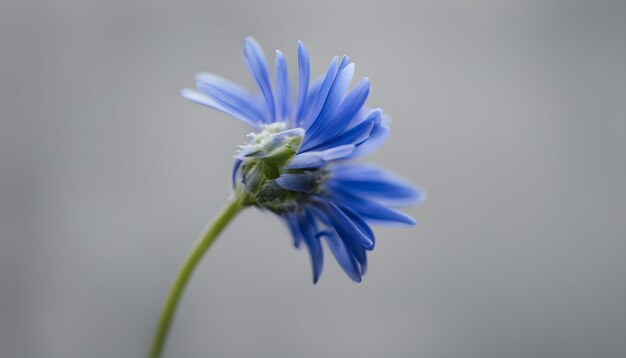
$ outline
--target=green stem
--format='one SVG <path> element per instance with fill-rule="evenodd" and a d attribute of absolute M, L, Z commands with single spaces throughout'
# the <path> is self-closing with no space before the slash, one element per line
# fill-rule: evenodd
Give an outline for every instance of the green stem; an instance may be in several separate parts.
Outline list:
<path fill-rule="evenodd" d="M 184 289 L 193 271 L 207 250 L 225 227 L 236 215 L 244 207 L 242 203 L 244 197 L 240 192 L 236 192 L 233 198 L 214 218 L 211 225 L 207 227 L 191 251 L 181 267 L 171 287 L 161 313 L 155 333 L 149 355 L 150 358 L 157 358 L 161 356 L 163 348 L 170 325 Z"/>

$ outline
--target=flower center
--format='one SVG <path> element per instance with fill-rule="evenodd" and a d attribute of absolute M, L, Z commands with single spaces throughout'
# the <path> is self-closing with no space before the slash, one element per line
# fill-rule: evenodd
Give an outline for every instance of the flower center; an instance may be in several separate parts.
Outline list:
<path fill-rule="evenodd" d="M 310 192 L 315 193 L 320 192 L 320 187 L 326 176 L 324 169 L 311 170 L 295 169 L 285 169 L 299 149 L 304 135 L 304 130 L 300 128 L 286 129 L 286 124 L 278 122 L 265 126 L 261 132 L 248 134 L 247 144 L 242 146 L 237 156 L 242 162 L 241 168 L 242 178 L 242 187 L 247 195 L 245 204 L 267 209 L 279 214 L 301 210 L 302 204 L 308 200 Z M 310 183 L 310 190 L 303 192 L 283 189 L 276 181 L 282 174 L 304 174 Z"/>

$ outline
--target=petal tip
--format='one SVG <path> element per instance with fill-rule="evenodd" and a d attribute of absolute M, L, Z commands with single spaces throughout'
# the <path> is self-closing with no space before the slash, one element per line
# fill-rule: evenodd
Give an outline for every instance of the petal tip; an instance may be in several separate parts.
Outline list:
<path fill-rule="evenodd" d="M 414 191 L 415 189 L 416 197 L 414 206 L 415 205 L 420 205 L 425 202 L 428 198 L 428 196 L 427 192 L 422 189 L 418 187 L 413 187 Z"/>
<path fill-rule="evenodd" d="M 183 88 L 178 91 L 180 96 L 184 98 L 187 98 L 190 94 L 194 90 L 190 88 Z"/>

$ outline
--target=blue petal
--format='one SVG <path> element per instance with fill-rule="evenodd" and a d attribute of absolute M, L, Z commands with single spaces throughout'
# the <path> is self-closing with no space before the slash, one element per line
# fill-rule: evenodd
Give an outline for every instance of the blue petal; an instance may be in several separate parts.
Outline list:
<path fill-rule="evenodd" d="M 357 145 L 364 141 L 368 138 L 374 126 L 374 120 L 367 120 L 352 128 L 344 132 L 333 139 L 311 149 L 318 151 L 325 150 L 327 149 L 348 144 Z"/>
<path fill-rule="evenodd" d="M 374 109 L 370 109 L 364 106 L 363 105 L 354 117 L 346 128 L 346 130 L 353 128 L 358 125 L 365 121 L 369 120 L 373 120 L 375 122 L 375 126 L 379 126 L 382 121 L 382 116 L 383 112 L 380 108 Z"/>
<path fill-rule="evenodd" d="M 336 135 L 338 132 L 331 132 L 332 129 L 327 126 L 331 117 L 337 109 L 340 104 L 344 94 L 350 83 L 354 74 L 354 64 L 349 64 L 339 71 L 332 85 L 325 102 L 318 116 L 309 127 L 303 142 L 302 149 L 304 151 L 311 148 L 316 145 L 322 143 L 324 138 Z"/>
<path fill-rule="evenodd" d="M 357 245 L 353 245 L 351 246 L 347 244 L 345 240 L 344 241 L 352 253 L 359 264 L 361 269 L 361 274 L 363 275 L 366 273 L 367 269 L 367 258 L 366 249 L 361 246 Z"/>
<path fill-rule="evenodd" d="M 315 182 L 313 178 L 309 175 L 303 174 L 289 174 L 285 173 L 275 180 L 276 182 L 282 189 L 300 192 L 309 192 L 313 187 Z"/>
<path fill-rule="evenodd" d="M 348 144 L 340 146 L 334 147 L 320 152 L 324 161 L 329 161 L 341 159 L 345 157 L 350 155 L 350 153 L 354 150 L 355 146 L 351 144 Z"/>
<path fill-rule="evenodd" d="M 325 120 L 318 119 L 311 127 L 305 138 L 303 146 L 305 150 L 324 143 L 335 137 L 343 131 L 352 121 L 362 107 L 368 97 L 370 85 L 368 78 L 363 78 L 346 97 L 338 108 L 334 112 L 331 117 Z M 310 133 L 318 123 L 322 126 L 316 128 L 316 132 Z"/>
<path fill-rule="evenodd" d="M 320 152 L 309 152 L 296 155 L 285 168 L 287 169 L 318 168 L 322 167 L 325 163 Z"/>
<path fill-rule="evenodd" d="M 232 173 L 232 185 L 234 189 L 236 186 L 236 179 L 238 171 L 242 163 L 242 161 L 241 159 L 237 159 L 235 162 Z"/>
<path fill-rule="evenodd" d="M 347 236 L 349 237 L 339 237 L 357 261 L 361 268 L 361 274 L 365 273 L 367 269 L 367 260 L 366 249 L 358 242 L 354 238 Z M 308 208 L 327 228 L 325 231 L 330 234 L 338 235 L 331 221 L 328 216 L 328 210 L 326 200 L 323 198 L 317 197 L 321 203 L 321 206 L 309 206 Z"/>
<path fill-rule="evenodd" d="M 415 220 L 408 215 L 394 209 L 382 205 L 362 197 L 358 197 L 345 193 L 335 191 L 332 196 L 332 198 L 343 205 L 351 208 L 362 217 L 369 222 L 380 225 L 387 226 L 412 226 L 416 224 Z"/>
<path fill-rule="evenodd" d="M 297 154 L 285 168 L 288 169 L 317 168 L 321 167 L 328 161 L 337 160 L 349 156 L 356 146 L 349 144 L 351 145 L 344 145 L 332 148 L 322 151 L 313 151 Z"/>
<path fill-rule="evenodd" d="M 257 122 L 262 122 L 265 117 L 265 110 L 259 102 L 260 98 L 255 97 L 244 88 L 216 75 L 208 73 L 200 73 L 196 75 L 196 85 L 198 89 L 212 98 L 217 102 L 222 104 L 230 108 L 234 108 L 243 114 L 252 121 Z"/>
<path fill-rule="evenodd" d="M 333 115 L 330 122 L 336 125 L 328 129 L 328 133 L 339 132 L 345 128 L 356 118 L 363 108 L 364 106 L 370 91 L 370 82 L 368 78 L 364 77 L 354 87 L 342 102 L 338 110 Z M 364 119 L 367 120 L 369 116 Z"/>
<path fill-rule="evenodd" d="M 307 92 L 309 84 L 310 74 L 310 65 L 309 56 L 305 46 L 301 41 L 298 41 L 298 57 L 299 79 L 299 89 L 298 96 L 296 113 L 298 118 L 302 118 L 304 113 L 302 113 L 304 102 L 307 97 Z"/>
<path fill-rule="evenodd" d="M 342 240 L 333 232 L 324 232 L 322 236 L 326 237 L 329 246 L 338 263 L 353 281 L 357 282 L 361 282 L 362 275 L 362 271 L 357 261 L 351 251 L 346 246 Z"/>
<path fill-rule="evenodd" d="M 322 108 L 325 102 L 333 82 L 337 74 L 338 68 L 338 58 L 336 55 L 331 62 L 328 69 L 323 81 L 321 84 L 319 89 L 312 100 L 310 111 L 306 113 L 306 116 L 303 120 L 302 124 L 305 129 L 309 129 L 308 128 L 318 115 Z"/>
<path fill-rule="evenodd" d="M 363 77 L 341 103 L 340 109 L 333 115 L 333 119 L 345 121 L 347 126 L 361 109 L 365 103 L 368 97 L 370 89 L 370 83 L 368 77 Z"/>
<path fill-rule="evenodd" d="M 389 131 L 390 129 L 387 123 L 389 121 L 383 117 L 380 123 L 375 124 L 374 128 L 373 128 L 369 138 L 365 141 L 359 144 L 355 150 L 350 157 L 350 159 L 353 159 L 367 155 L 374 151 L 383 144 L 389 135 Z"/>
<path fill-rule="evenodd" d="M 342 239 L 346 240 L 353 239 L 361 246 L 368 249 L 373 247 L 374 243 L 366 234 L 362 232 L 358 225 L 354 223 L 350 217 L 348 216 L 332 202 L 324 198 L 328 208 L 327 213 L 330 220 L 333 226 Z"/>
<path fill-rule="evenodd" d="M 297 248 L 299 248 L 301 243 L 303 239 L 298 224 L 298 220 L 296 215 L 294 214 L 289 214 L 285 216 L 284 215 L 285 221 L 291 234 L 293 239 L 294 245 Z"/>
<path fill-rule="evenodd" d="M 362 233 L 365 234 L 372 243 L 372 246 L 367 249 L 369 250 L 373 249 L 375 242 L 375 236 L 373 232 L 369 226 L 364 220 L 364 219 L 351 209 L 345 206 L 340 206 L 340 208 L 344 214 L 349 217 Z"/>
<path fill-rule="evenodd" d="M 242 121 L 248 125 L 256 129 L 260 129 L 259 123 L 252 120 L 238 109 L 227 106 L 223 104 L 219 103 L 207 95 L 196 90 L 185 88 L 180 91 L 181 96 L 193 102 L 200 104 L 219 110 L 232 116 Z"/>
<path fill-rule="evenodd" d="M 324 103 L 317 120 L 321 119 L 325 120 L 332 115 L 341 102 L 343 95 L 349 86 L 354 75 L 355 67 L 353 63 L 348 64 L 348 65 L 340 67 L 335 78 Z"/>
<path fill-rule="evenodd" d="M 313 274 L 313 282 L 316 283 L 320 277 L 323 267 L 323 253 L 320 239 L 316 236 L 317 232 L 314 219 L 308 211 L 305 211 L 305 214 L 299 217 L 299 228 L 303 238 L 307 246 L 310 256 Z"/>
<path fill-rule="evenodd" d="M 284 56 L 281 51 L 277 50 L 276 53 L 276 63 L 275 67 L 276 81 L 276 93 L 278 108 L 278 115 L 277 120 L 283 121 L 288 118 L 289 118 L 291 110 L 291 98 L 287 64 Z"/>
<path fill-rule="evenodd" d="M 257 83 L 265 99 L 269 113 L 269 118 L 266 119 L 266 122 L 270 123 L 274 121 L 276 117 L 275 114 L 275 109 L 273 95 L 269 77 L 269 73 L 267 63 L 260 46 L 253 38 L 247 37 L 244 44 L 244 60 L 251 74 Z"/>
<path fill-rule="evenodd" d="M 319 92 L 325 78 L 321 76 L 316 78 L 311 82 L 307 91 L 306 97 L 299 112 L 296 122 L 297 126 L 304 128 L 310 113 L 316 101 Z"/>
<path fill-rule="evenodd" d="M 346 55 L 345 54 L 342 58 L 342 61 L 341 61 L 338 69 L 339 71 L 346 67 L 349 63 L 350 65 L 349 57 Z"/>
<path fill-rule="evenodd" d="M 365 196 L 381 204 L 396 206 L 402 206 L 415 205 L 421 202 L 425 198 L 423 192 L 415 188 L 411 185 L 391 172 L 373 165 L 363 164 L 357 164 L 353 165 L 338 165 L 332 168 L 332 177 L 327 183 L 327 187 L 351 194 L 355 196 Z"/>

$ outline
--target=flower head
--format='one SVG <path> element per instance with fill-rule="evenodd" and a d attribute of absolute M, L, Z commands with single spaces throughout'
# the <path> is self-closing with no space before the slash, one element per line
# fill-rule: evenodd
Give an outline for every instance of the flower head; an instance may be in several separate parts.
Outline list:
<path fill-rule="evenodd" d="M 362 164 L 345 164 L 347 160 L 361 157 L 377 149 L 389 135 L 389 120 L 380 109 L 372 109 L 364 106 L 370 90 L 369 79 L 363 78 L 352 89 L 348 90 L 354 74 L 354 65 L 346 56 L 333 58 L 325 75 L 311 81 L 309 56 L 303 44 L 298 41 L 298 95 L 292 99 L 286 60 L 281 51 L 276 51 L 274 86 L 272 86 L 267 62 L 261 48 L 253 38 L 246 38 L 244 45 L 244 60 L 259 89 L 256 94 L 215 75 L 203 73 L 197 75 L 197 90 L 183 89 L 181 95 L 190 100 L 227 113 L 243 121 L 254 129 L 237 154 L 233 172 L 233 184 L 245 193 L 245 204 L 272 211 L 283 219 L 291 233 L 296 247 L 306 246 L 310 255 L 313 271 L 313 281 L 317 282 L 322 271 L 323 259 L 322 240 L 325 240 L 340 265 L 353 280 L 359 282 L 367 267 L 366 252 L 374 248 L 376 238 L 368 224 L 414 225 L 415 221 L 407 215 L 392 208 L 416 204 L 424 198 L 422 193 L 391 173 L 375 166 Z"/>

